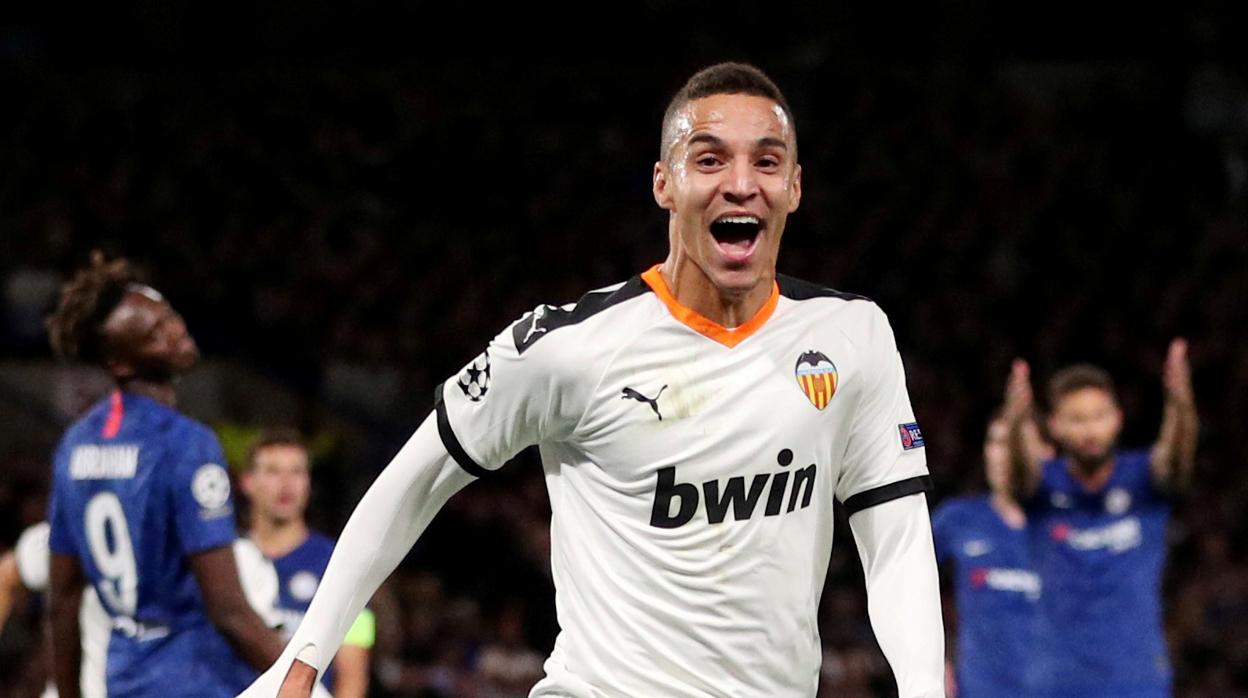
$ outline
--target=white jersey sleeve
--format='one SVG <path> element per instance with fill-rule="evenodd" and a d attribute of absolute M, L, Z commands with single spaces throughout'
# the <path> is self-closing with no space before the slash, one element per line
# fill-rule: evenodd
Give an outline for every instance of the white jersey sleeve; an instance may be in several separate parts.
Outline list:
<path fill-rule="evenodd" d="M 875 304 L 870 304 L 860 351 L 863 379 L 852 419 L 843 469 L 836 487 L 836 495 L 851 514 L 890 500 L 930 489 L 923 439 L 915 418 L 906 386 L 904 369 L 891 327 L 884 313 Z"/>
<path fill-rule="evenodd" d="M 272 628 L 280 624 L 277 608 L 280 582 L 275 568 L 272 562 L 266 558 L 254 542 L 244 537 L 234 540 L 233 551 L 243 592 L 249 604 L 267 625 Z"/>
<path fill-rule="evenodd" d="M 50 560 L 49 538 L 50 526 L 46 521 L 31 526 L 23 531 L 15 545 L 15 557 L 19 576 L 24 586 L 31 591 L 40 592 L 46 591 L 48 587 Z"/>
<path fill-rule="evenodd" d="M 567 436 L 583 414 L 588 393 L 593 381 L 577 375 L 577 361 L 573 350 L 558 339 L 544 339 L 549 332 L 575 320 L 577 305 L 562 306 L 541 305 L 495 337 L 484 351 L 452 378 L 437 388 L 435 396 L 439 434 L 448 450 L 459 464 L 473 475 L 480 476 L 501 466 L 524 447 Z"/>
<path fill-rule="evenodd" d="M 868 612 L 876 638 L 893 671 L 901 698 L 940 698 L 944 696 L 944 637 L 938 576 L 928 510 L 925 495 L 917 493 L 888 501 L 861 511 L 849 519 L 863 566 L 868 598 Z"/>

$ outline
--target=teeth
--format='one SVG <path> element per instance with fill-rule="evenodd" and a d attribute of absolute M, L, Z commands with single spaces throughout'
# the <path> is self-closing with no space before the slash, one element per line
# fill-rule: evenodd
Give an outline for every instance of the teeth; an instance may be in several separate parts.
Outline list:
<path fill-rule="evenodd" d="M 747 224 L 760 225 L 760 220 L 758 217 L 746 215 L 747 216 L 727 216 L 719 218 L 716 222 L 720 223 L 743 224 Z"/>

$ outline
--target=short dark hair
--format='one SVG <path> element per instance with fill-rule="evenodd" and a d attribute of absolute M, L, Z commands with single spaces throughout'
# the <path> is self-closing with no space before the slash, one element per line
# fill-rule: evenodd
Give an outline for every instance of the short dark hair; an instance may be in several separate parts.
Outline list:
<path fill-rule="evenodd" d="M 298 430 L 291 428 L 273 428 L 262 431 L 250 444 L 244 466 L 244 471 L 250 471 L 254 469 L 256 464 L 256 459 L 260 451 L 273 446 L 293 446 L 307 452 L 307 446 Z"/>
<path fill-rule="evenodd" d="M 1104 391 L 1116 400 L 1116 394 L 1115 385 L 1108 371 L 1095 365 L 1083 363 L 1070 366 L 1057 371 L 1050 379 L 1048 383 L 1048 397 L 1051 410 L 1055 409 L 1060 400 L 1070 394 L 1086 388 L 1095 388 Z"/>
<path fill-rule="evenodd" d="M 103 252 L 96 250 L 92 252 L 89 265 L 75 274 L 73 278 L 62 286 L 58 306 L 46 321 L 51 348 L 59 356 L 95 364 L 103 364 L 106 355 L 101 328 L 109 316 L 123 300 L 129 287 L 136 282 L 137 276 L 126 259 L 122 258 L 107 261 Z"/>
<path fill-rule="evenodd" d="M 782 92 L 764 72 L 752 65 L 734 62 L 724 62 L 704 68 L 693 75 L 673 97 L 665 110 L 662 127 L 659 159 L 666 159 L 670 146 L 672 124 L 676 114 L 689 102 L 714 95 L 727 94 L 740 94 L 765 97 L 775 102 L 785 113 L 791 129 L 795 129 L 792 112 Z"/>

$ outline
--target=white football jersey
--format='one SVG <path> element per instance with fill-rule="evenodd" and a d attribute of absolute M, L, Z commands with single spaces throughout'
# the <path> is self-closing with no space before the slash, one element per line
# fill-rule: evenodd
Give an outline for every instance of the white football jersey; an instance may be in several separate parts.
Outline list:
<path fill-rule="evenodd" d="M 914 419 L 892 331 L 883 312 L 871 301 L 781 276 L 766 305 L 747 324 L 729 330 L 676 303 L 656 267 L 625 283 L 587 294 L 575 305 L 539 307 L 494 339 L 480 356 L 438 389 L 437 416 L 441 440 L 459 464 L 475 476 L 487 475 L 528 445 L 539 444 L 553 513 L 551 530 L 552 560 L 560 634 L 532 696 L 813 696 L 817 691 L 821 653 L 816 616 L 831 551 L 834 498 L 852 512 L 929 488 L 922 436 Z"/>

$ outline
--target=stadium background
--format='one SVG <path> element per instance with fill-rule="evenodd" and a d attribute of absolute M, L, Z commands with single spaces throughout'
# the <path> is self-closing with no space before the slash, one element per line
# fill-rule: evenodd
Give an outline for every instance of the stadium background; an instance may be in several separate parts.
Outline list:
<path fill-rule="evenodd" d="M 1117 377 L 1128 418 L 1125 444 L 1147 445 L 1160 422 L 1160 360 L 1171 336 L 1189 336 L 1203 431 L 1195 493 L 1178 508 L 1165 590 L 1179 696 L 1248 695 L 1248 522 L 1242 432 L 1248 412 L 1248 88 L 1241 11 L 1208 2 L 1156 9 L 946 2 L 921 11 L 724 3 L 709 9 L 655 0 L 594 21 L 580 10 L 356 6 L 139 3 L 73 11 L 55 4 L 12 8 L 0 22 L 0 500 L 0 547 L 43 516 L 49 454 L 61 427 L 108 385 L 95 373 L 52 361 L 41 324 L 61 282 L 96 247 L 132 258 L 185 316 L 207 360 L 181 387 L 184 411 L 217 427 L 232 454 L 262 425 L 295 424 L 311 437 L 315 452 L 313 524 L 335 534 L 373 476 L 428 410 L 433 387 L 475 355 L 492 334 L 539 302 L 564 303 L 663 259 L 666 221 L 651 199 L 649 180 L 665 100 L 695 68 L 727 58 L 750 59 L 771 73 L 795 107 L 805 195 L 785 234 L 780 271 L 872 297 L 892 316 L 940 497 L 980 487 L 981 435 L 1014 355 L 1030 358 L 1039 377 L 1075 359 L 1100 362 Z M 380 594 L 374 696 L 519 696 L 556 632 L 547 563 L 548 506 L 535 453 L 524 453 L 494 481 L 475 484 L 453 500 Z M 839 536 L 821 611 L 825 694 L 841 696 L 889 695 L 889 674 L 871 636 L 853 541 Z M 38 598 L 28 600 L 0 637 L 0 696 L 36 696 L 42 679 Z"/>

